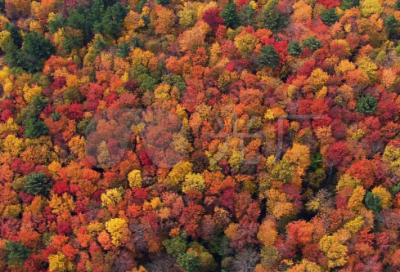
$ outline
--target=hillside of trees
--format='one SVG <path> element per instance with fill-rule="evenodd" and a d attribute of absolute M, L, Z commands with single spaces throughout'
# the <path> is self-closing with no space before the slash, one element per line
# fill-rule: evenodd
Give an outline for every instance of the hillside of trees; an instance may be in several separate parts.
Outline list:
<path fill-rule="evenodd" d="M 400 0 L 190 0 L 0 0 L 0 271 L 12 272 L 290 272 L 400 272 Z"/>

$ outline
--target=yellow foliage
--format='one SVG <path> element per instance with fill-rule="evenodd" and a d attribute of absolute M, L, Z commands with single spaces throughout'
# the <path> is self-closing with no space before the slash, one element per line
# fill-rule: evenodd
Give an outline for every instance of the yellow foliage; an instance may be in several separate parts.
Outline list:
<path fill-rule="evenodd" d="M 364 206 L 363 206 L 362 202 L 364 198 L 366 191 L 361 185 L 358 185 L 353 191 L 353 192 L 351 196 L 348 201 L 348 208 L 352 210 L 357 211 L 361 210 Z"/>
<path fill-rule="evenodd" d="M 266 192 L 266 196 L 268 197 L 267 204 L 267 211 L 273 215 L 278 219 L 293 212 L 293 204 L 287 201 L 287 196 L 285 193 L 281 193 L 277 190 L 275 189 L 271 189 L 267 191 Z"/>
<path fill-rule="evenodd" d="M 336 191 L 339 191 L 345 188 L 354 188 L 361 183 L 361 180 L 359 179 L 354 178 L 351 176 L 347 174 L 343 174 L 340 178 L 336 187 Z"/>
<path fill-rule="evenodd" d="M 185 180 L 183 184 L 182 185 L 182 192 L 186 193 L 185 192 L 191 189 L 193 189 L 199 192 L 202 192 L 205 188 L 205 184 L 203 176 L 200 174 L 190 173 L 185 176 Z"/>
<path fill-rule="evenodd" d="M 141 175 L 141 171 L 139 170 L 132 170 L 128 175 L 128 179 L 130 187 L 133 189 L 137 188 L 141 188 L 142 186 L 142 180 L 143 182 Z"/>
<path fill-rule="evenodd" d="M 82 136 L 74 136 L 68 143 L 68 145 L 72 153 L 76 155 L 79 159 L 81 159 L 85 158 L 85 138 Z"/>
<path fill-rule="evenodd" d="M 380 197 L 381 201 L 380 206 L 381 204 L 382 209 L 387 209 L 391 207 L 392 198 L 390 192 L 385 188 L 381 186 L 379 186 L 372 189 L 372 193 Z"/>
<path fill-rule="evenodd" d="M 312 12 L 313 8 L 302 0 L 300 1 L 298 1 L 293 4 L 294 13 L 293 14 L 292 19 L 297 22 L 304 22 L 304 23 L 312 18 Z"/>
<path fill-rule="evenodd" d="M 170 98 L 169 92 L 171 88 L 168 84 L 160 84 L 156 89 L 154 92 L 154 97 L 158 99 L 165 100 L 169 100 Z"/>
<path fill-rule="evenodd" d="M 129 32 L 133 33 L 139 28 L 145 26 L 145 23 L 141 17 L 141 16 L 139 13 L 135 12 L 132 10 L 131 9 L 126 17 L 125 16 L 124 22 L 124 26 L 128 31 Z"/>
<path fill-rule="evenodd" d="M 336 74 L 345 73 L 349 71 L 352 71 L 356 69 L 356 68 L 355 64 L 351 62 L 347 59 L 343 59 L 335 68 L 335 70 Z"/>
<path fill-rule="evenodd" d="M 4 51 L 5 46 L 9 43 L 13 41 L 12 36 L 11 38 L 11 33 L 8 31 L 1 31 L 0 34 L 0 48 Z"/>
<path fill-rule="evenodd" d="M 388 163 L 389 163 L 390 169 L 396 173 L 400 173 L 400 149 L 393 146 L 386 146 L 385 151 L 384 149 L 383 160 Z"/>
<path fill-rule="evenodd" d="M 37 95 L 41 95 L 42 93 L 42 88 L 38 86 L 35 86 L 31 88 L 26 84 L 25 85 L 23 89 L 24 97 L 24 98 L 28 103 Z"/>
<path fill-rule="evenodd" d="M 53 272 L 65 272 L 74 271 L 74 266 L 72 262 L 68 261 L 66 257 L 63 253 L 59 252 L 58 254 L 49 255 L 48 260 L 49 258 L 49 271 Z"/>
<path fill-rule="evenodd" d="M 309 84 L 311 84 L 314 88 L 319 89 L 323 87 L 328 81 L 329 79 L 329 75 L 320 68 L 316 68 L 311 74 L 308 80 Z"/>
<path fill-rule="evenodd" d="M 49 203 L 50 208 L 52 208 L 52 213 L 59 215 L 65 211 L 65 210 L 70 211 L 74 210 L 75 208 L 75 204 L 72 196 L 65 192 L 62 196 L 58 196 L 57 194 L 53 193 L 52 192 L 51 197 Z"/>
<path fill-rule="evenodd" d="M 172 187 L 177 187 L 185 180 L 185 176 L 190 173 L 192 172 L 192 164 L 188 162 L 183 161 L 178 163 L 172 168 L 165 181 L 167 186 Z"/>
<path fill-rule="evenodd" d="M 363 216 L 357 216 L 356 218 L 352 220 L 345 224 L 344 229 L 348 230 L 353 236 L 357 234 L 363 227 L 364 225 L 364 221 L 362 217 Z"/>
<path fill-rule="evenodd" d="M 246 33 L 248 34 L 240 35 L 236 36 L 234 42 L 235 45 L 237 49 L 241 51 L 244 55 L 251 53 L 255 48 L 257 40 L 256 39 L 253 35 Z"/>
<path fill-rule="evenodd" d="M 122 197 L 121 192 L 117 189 L 115 188 L 107 190 L 105 193 L 104 192 L 101 196 L 102 206 L 105 207 L 109 205 L 115 205 L 122 201 Z"/>
<path fill-rule="evenodd" d="M 346 262 L 347 252 L 347 247 L 343 245 L 336 239 L 332 236 L 323 236 L 319 242 L 319 247 L 321 250 L 326 256 L 328 260 L 328 266 L 329 268 L 333 268 L 342 266 L 347 263 Z"/>
<path fill-rule="evenodd" d="M 3 150 L 6 152 L 8 152 L 14 156 L 18 156 L 23 149 L 24 147 L 24 140 L 19 138 L 12 134 L 9 134 L 4 141 L 3 146 Z"/>
<path fill-rule="evenodd" d="M 287 160 L 297 166 L 297 172 L 299 175 L 303 175 L 309 166 L 310 164 L 310 152 L 308 147 L 304 145 L 301 145 L 297 143 L 294 143 L 292 148 L 287 151 L 283 157 L 283 160 Z"/>
<path fill-rule="evenodd" d="M 381 4 L 379 0 L 362 0 L 364 1 L 360 1 L 360 8 L 361 14 L 365 17 L 369 17 L 373 14 L 377 14 L 380 15 L 383 11 L 384 9 Z"/>
<path fill-rule="evenodd" d="M 113 218 L 105 223 L 106 229 L 110 234 L 112 238 L 112 244 L 116 246 L 122 245 L 121 244 L 121 240 L 123 237 L 122 232 L 124 228 L 127 228 L 127 223 L 124 219 L 118 218 Z"/>

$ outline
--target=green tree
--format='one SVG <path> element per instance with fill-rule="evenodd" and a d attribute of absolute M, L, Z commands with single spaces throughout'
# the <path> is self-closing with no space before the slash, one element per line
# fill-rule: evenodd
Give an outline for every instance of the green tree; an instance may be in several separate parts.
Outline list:
<path fill-rule="evenodd" d="M 167 239 L 162 242 L 165 247 L 168 254 L 176 258 L 177 258 L 182 255 L 187 251 L 187 236 L 186 232 L 184 232 L 179 236 L 177 236 L 171 239 Z"/>
<path fill-rule="evenodd" d="M 322 47 L 322 43 L 314 36 L 303 40 L 302 47 L 304 48 L 308 47 L 311 51 L 314 51 Z"/>
<path fill-rule="evenodd" d="M 117 56 L 121 58 L 126 58 L 129 54 L 131 52 L 130 45 L 127 43 L 123 43 L 118 47 L 117 52 Z"/>
<path fill-rule="evenodd" d="M 360 113 L 364 113 L 373 114 L 375 111 L 377 107 L 377 99 L 368 94 L 368 95 L 365 96 L 360 98 L 359 99 L 356 106 L 356 111 Z"/>
<path fill-rule="evenodd" d="M 275 6 L 278 4 L 278 0 L 272 0 L 264 10 L 262 11 L 260 20 L 264 27 L 269 29 L 273 31 L 277 31 L 281 28 L 285 27 L 288 23 L 288 18 Z"/>
<path fill-rule="evenodd" d="M 46 174 L 42 172 L 37 172 L 39 173 L 32 173 L 28 175 L 27 175 L 24 188 L 25 188 L 25 192 L 35 195 L 47 195 L 51 188 L 51 183 L 50 179 L 46 176 Z"/>
<path fill-rule="evenodd" d="M 199 259 L 196 257 L 194 252 L 187 252 L 178 257 L 177 261 L 179 265 L 184 271 L 185 272 L 195 272 L 199 271 L 198 268 L 199 268 L 201 264 Z"/>
<path fill-rule="evenodd" d="M 245 4 L 241 10 L 240 9 L 239 16 L 241 24 L 241 25 L 246 26 L 253 25 L 254 23 L 254 17 L 255 11 L 251 5 L 249 4 L 246 5 Z"/>
<path fill-rule="evenodd" d="M 343 10 L 352 8 L 353 7 L 359 6 L 360 2 L 360 0 L 343 0 L 341 6 L 340 6 Z"/>
<path fill-rule="evenodd" d="M 292 41 L 294 42 L 290 42 L 287 49 L 288 53 L 292 55 L 296 56 L 300 54 L 301 54 L 302 50 L 302 49 L 298 41 Z"/>
<path fill-rule="evenodd" d="M 58 31 L 58 29 L 65 27 L 67 24 L 67 19 L 61 14 L 56 14 L 53 19 L 49 21 L 47 25 L 50 33 L 53 34 Z"/>
<path fill-rule="evenodd" d="M 381 210 L 381 198 L 371 192 L 367 192 L 365 198 L 365 206 L 369 209 L 370 209 L 376 214 L 378 214 Z"/>
<path fill-rule="evenodd" d="M 261 53 L 259 57 L 257 59 L 257 63 L 260 69 L 264 67 L 264 66 L 268 66 L 272 68 L 273 69 L 275 69 L 278 64 L 279 60 L 279 53 L 275 51 L 274 47 L 271 45 L 267 45 L 269 46 L 263 47 L 260 49 Z"/>
<path fill-rule="evenodd" d="M 101 33 L 104 37 L 108 37 L 113 39 L 117 39 L 120 35 L 122 31 L 121 27 L 125 18 L 129 11 L 129 10 L 120 3 L 119 3 L 107 8 L 107 9 L 100 21 L 96 22 L 94 25 L 94 31 L 97 33 Z"/>
<path fill-rule="evenodd" d="M 7 253 L 7 263 L 10 265 L 16 263 L 22 265 L 25 260 L 29 257 L 30 251 L 24 246 L 26 245 L 21 244 L 21 240 L 18 240 L 18 244 L 12 240 L 10 240 L 6 242 L 5 246 L 5 250 Z"/>
<path fill-rule="evenodd" d="M 172 3 L 172 1 L 170 0 L 157 0 L 157 4 L 162 5 L 164 6 Z"/>
<path fill-rule="evenodd" d="M 320 16 L 322 20 L 325 24 L 330 26 L 334 24 L 335 22 L 339 20 L 339 18 L 334 8 L 331 8 L 331 9 L 323 11 Z"/>
<path fill-rule="evenodd" d="M 232 1 L 231 1 L 226 5 L 225 5 L 221 13 L 221 17 L 225 20 L 225 25 L 230 28 L 234 28 L 239 24 L 240 20 L 240 19 L 237 13 L 237 5 Z"/>
<path fill-rule="evenodd" d="M 48 38 L 43 37 L 42 35 L 34 31 L 29 33 L 25 36 L 24 41 L 22 47 L 23 56 L 25 61 L 23 68 L 29 72 L 36 72 L 41 70 L 45 61 L 52 55 L 56 53 L 56 49 L 55 48 Z"/>
<path fill-rule="evenodd" d="M 397 29 L 399 25 L 399 23 L 395 17 L 394 15 L 390 15 L 385 19 L 384 23 L 386 27 L 388 32 L 389 38 L 395 38 L 397 33 Z"/>
<path fill-rule="evenodd" d="M 25 137 L 32 139 L 37 138 L 48 133 L 48 129 L 45 123 L 38 119 L 34 116 L 30 115 L 28 115 L 26 119 L 23 122 L 24 129 L 25 133 Z"/>
<path fill-rule="evenodd" d="M 23 39 L 19 30 L 15 25 L 14 23 L 10 23 L 6 22 L 4 26 L 4 28 L 5 30 L 10 32 L 11 36 L 13 39 L 14 44 L 20 49 L 23 43 Z"/>

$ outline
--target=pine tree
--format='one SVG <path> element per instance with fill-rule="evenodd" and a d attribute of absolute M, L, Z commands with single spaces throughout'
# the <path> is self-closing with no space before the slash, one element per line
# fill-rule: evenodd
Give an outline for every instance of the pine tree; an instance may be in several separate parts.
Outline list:
<path fill-rule="evenodd" d="M 334 8 L 328 10 L 326 10 L 322 12 L 320 16 L 322 20 L 326 25 L 330 26 L 334 24 L 335 22 L 339 20 L 339 18 Z"/>
<path fill-rule="evenodd" d="M 6 242 L 5 246 L 5 250 L 7 253 L 7 262 L 9 265 L 14 263 L 18 263 L 21 265 L 23 264 L 24 260 L 28 258 L 30 253 L 30 249 L 29 251 L 25 246 L 26 245 L 21 244 L 21 240 L 18 240 L 18 244 L 12 240 L 10 240 Z"/>
<path fill-rule="evenodd" d="M 292 41 L 294 42 L 290 42 L 287 49 L 288 53 L 292 55 L 296 56 L 300 54 L 301 54 L 302 50 L 302 49 L 298 41 Z"/>
<path fill-rule="evenodd" d="M 41 172 L 37 173 L 32 173 L 27 176 L 25 184 L 25 191 L 30 194 L 37 195 L 47 195 L 51 188 L 51 182 L 49 178 L 47 177 L 45 173 Z"/>
<path fill-rule="evenodd" d="M 230 1 L 223 9 L 221 13 L 221 17 L 225 20 L 225 25 L 230 28 L 235 28 L 238 24 L 240 20 L 236 10 L 237 10 L 237 5 L 232 1 Z"/>
<path fill-rule="evenodd" d="M 261 54 L 257 59 L 257 63 L 260 69 L 264 67 L 264 66 L 268 66 L 272 68 L 273 69 L 275 69 L 278 64 L 279 60 L 279 53 L 275 51 L 274 47 L 272 45 L 268 45 L 267 47 L 260 48 Z"/>

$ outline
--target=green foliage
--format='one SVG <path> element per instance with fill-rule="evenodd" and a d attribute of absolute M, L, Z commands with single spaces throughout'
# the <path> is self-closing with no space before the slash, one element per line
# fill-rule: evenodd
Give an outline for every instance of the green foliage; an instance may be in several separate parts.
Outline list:
<path fill-rule="evenodd" d="M 35 95 L 32 100 L 27 106 L 25 111 L 26 115 L 35 116 L 35 117 L 39 115 L 48 104 L 49 103 L 49 99 L 45 98 L 46 99 L 42 99 L 39 95 Z"/>
<path fill-rule="evenodd" d="M 135 8 L 137 12 L 141 13 L 143 8 L 145 5 L 147 0 L 140 0 L 136 7 Z"/>
<path fill-rule="evenodd" d="M 331 9 L 323 11 L 320 16 L 322 20 L 325 24 L 330 26 L 332 25 L 339 20 L 339 18 L 334 8 L 331 8 Z"/>
<path fill-rule="evenodd" d="M 261 53 L 259 57 L 257 59 L 257 63 L 260 69 L 264 67 L 264 66 L 268 66 L 274 69 L 276 68 L 279 62 L 279 53 L 275 51 L 274 47 L 271 45 L 267 45 L 269 46 L 263 47 L 260 49 Z"/>
<path fill-rule="evenodd" d="M 14 23 L 7 23 L 9 22 L 5 23 L 4 28 L 5 30 L 10 32 L 12 38 L 15 45 L 20 49 L 23 43 L 23 39 L 19 30 L 15 25 Z"/>
<path fill-rule="evenodd" d="M 303 48 L 307 47 L 312 51 L 314 51 L 322 47 L 322 43 L 314 36 L 303 40 L 302 46 Z"/>
<path fill-rule="evenodd" d="M 49 116 L 55 121 L 57 121 L 61 118 L 61 114 L 57 113 L 53 113 Z"/>
<path fill-rule="evenodd" d="M 381 204 L 381 198 L 371 192 L 367 192 L 365 196 L 365 205 L 368 209 L 372 210 L 375 214 L 378 214 L 381 210 L 382 209 Z"/>
<path fill-rule="evenodd" d="M 177 262 L 179 265 L 184 271 L 185 272 L 195 272 L 199 271 L 198 268 L 199 268 L 201 264 L 199 259 L 196 257 L 194 252 L 188 252 L 178 257 Z"/>
<path fill-rule="evenodd" d="M 230 239 L 225 235 L 220 235 L 215 238 L 211 240 L 208 247 L 209 247 L 211 253 L 216 254 L 222 257 L 225 257 L 230 255 L 233 253 L 233 249 L 230 246 Z"/>
<path fill-rule="evenodd" d="M 67 24 L 67 19 L 61 14 L 57 14 L 54 19 L 49 21 L 47 25 L 48 28 L 50 33 L 53 34 L 58 31 L 58 29 L 65 27 Z"/>
<path fill-rule="evenodd" d="M 253 25 L 254 23 L 254 17 L 255 11 L 251 5 L 249 4 L 246 5 L 245 4 L 241 10 L 240 9 L 239 16 L 241 24 L 241 25 L 246 26 Z"/>
<path fill-rule="evenodd" d="M 275 6 L 279 3 L 278 2 L 277 0 L 272 0 L 264 10 L 262 11 L 260 21 L 262 23 L 264 27 L 269 29 L 273 31 L 277 31 L 282 28 L 288 25 L 288 18 Z"/>
<path fill-rule="evenodd" d="M 24 246 L 26 245 L 21 244 L 21 240 L 18 240 L 18 244 L 12 240 L 8 240 L 5 245 L 5 250 L 7 253 L 7 262 L 8 264 L 12 264 L 17 263 L 21 265 L 23 264 L 24 260 L 28 258 L 30 254 L 30 250 L 29 250 Z"/>
<path fill-rule="evenodd" d="M 23 122 L 24 129 L 25 133 L 25 137 L 32 139 L 37 138 L 48 133 L 48 129 L 45 123 L 38 119 L 34 116 L 29 115 Z"/>
<path fill-rule="evenodd" d="M 290 42 L 287 49 L 288 53 L 292 55 L 296 56 L 300 54 L 301 54 L 302 50 L 302 49 L 298 41 L 292 41 L 294 42 Z"/>
<path fill-rule="evenodd" d="M 398 0 L 396 3 L 396 10 L 400 10 L 400 0 Z"/>
<path fill-rule="evenodd" d="M 373 114 L 375 111 L 377 107 L 377 99 L 368 94 L 368 95 L 359 98 L 356 108 L 356 111 L 360 113 L 364 113 Z"/>
<path fill-rule="evenodd" d="M 35 195 L 47 195 L 51 188 L 51 183 L 50 179 L 46 176 L 46 174 L 42 172 L 37 172 L 39 173 L 33 173 L 29 174 L 26 178 L 25 187 L 25 192 Z"/>
<path fill-rule="evenodd" d="M 157 0 L 157 4 L 162 5 L 164 6 L 172 3 L 172 1 L 170 0 Z"/>
<path fill-rule="evenodd" d="M 238 24 L 240 20 L 236 10 L 237 10 L 237 5 L 232 1 L 231 1 L 226 5 L 225 5 L 222 11 L 220 16 L 225 20 L 225 25 L 230 28 L 235 28 Z"/>
<path fill-rule="evenodd" d="M 187 236 L 185 232 L 178 236 L 171 239 L 167 239 L 163 241 L 163 245 L 164 245 L 168 254 L 176 258 L 177 258 L 182 255 L 187 251 Z"/>
<path fill-rule="evenodd" d="M 92 15 L 90 10 L 86 9 L 85 10 L 81 7 L 79 6 L 75 11 L 71 10 L 68 17 L 67 22 L 67 26 L 69 26 L 75 29 L 81 30 L 83 34 L 83 40 L 84 44 L 88 43 L 92 40 L 94 36 L 93 31 L 93 25 L 95 21 L 99 19 L 99 18 Z"/>
<path fill-rule="evenodd" d="M 130 44 L 126 43 L 122 43 L 117 49 L 117 56 L 121 58 L 125 58 L 129 55 L 130 51 L 131 53 Z"/>
<path fill-rule="evenodd" d="M 70 89 L 64 92 L 63 91 L 63 96 L 64 102 L 70 104 L 74 102 L 75 101 L 79 103 L 83 102 L 84 98 L 79 91 L 80 90 L 74 89 Z"/>
<path fill-rule="evenodd" d="M 110 7 L 108 7 L 101 20 L 94 24 L 94 32 L 99 33 L 106 37 L 113 39 L 117 39 L 120 35 L 122 31 L 121 27 L 124 20 L 129 11 L 129 10 L 120 3 L 118 3 Z"/>
<path fill-rule="evenodd" d="M 385 19 L 384 23 L 387 29 L 389 36 L 389 38 L 395 38 L 397 35 L 397 29 L 399 25 L 399 23 L 395 17 L 394 15 L 390 15 Z"/>
<path fill-rule="evenodd" d="M 341 6 L 340 6 L 343 10 L 352 8 L 353 7 L 359 6 L 360 2 L 360 0 L 343 0 Z"/>

